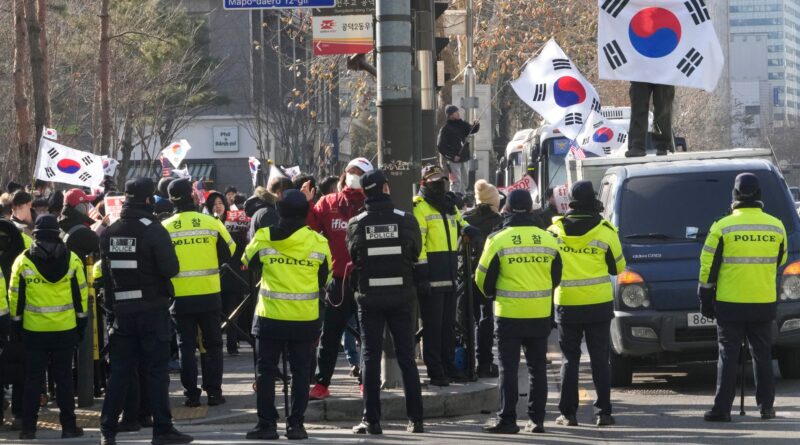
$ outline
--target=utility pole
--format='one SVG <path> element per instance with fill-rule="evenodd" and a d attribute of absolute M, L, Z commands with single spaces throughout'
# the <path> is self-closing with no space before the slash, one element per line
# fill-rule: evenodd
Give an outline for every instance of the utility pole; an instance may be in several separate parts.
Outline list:
<path fill-rule="evenodd" d="M 478 107 L 478 100 L 475 94 L 476 71 L 474 67 L 474 0 L 467 0 L 466 7 L 466 66 L 464 78 L 465 84 L 465 97 L 462 106 L 465 110 L 465 117 L 468 124 L 472 125 L 476 118 L 476 110 Z M 475 153 L 474 135 L 469 135 L 468 137 L 471 151 Z M 468 191 L 471 179 L 465 187 Z M 470 178 L 473 176 L 472 168 L 470 168 Z"/>
<path fill-rule="evenodd" d="M 416 57 L 416 64 L 418 75 L 418 92 L 416 96 L 419 115 L 418 127 L 416 132 L 418 136 L 417 147 L 414 154 L 416 160 L 420 161 L 428 155 L 437 151 L 433 148 L 436 142 L 436 83 L 434 66 L 435 62 L 434 52 L 435 48 L 435 31 L 434 0 L 415 0 L 415 13 L 414 26 Z"/>
<path fill-rule="evenodd" d="M 412 31 L 411 0 L 377 0 L 376 5 L 377 32 L 376 37 L 378 88 L 377 104 L 378 112 L 378 163 L 388 174 L 394 203 L 397 208 L 411 212 L 414 183 L 419 174 L 419 160 L 413 158 L 413 112 L 412 79 L 413 62 L 412 55 Z M 394 388 L 399 386 L 401 382 L 399 370 L 393 348 L 384 348 L 383 372 L 384 388 Z M 385 344 L 390 343 L 386 335 Z"/>

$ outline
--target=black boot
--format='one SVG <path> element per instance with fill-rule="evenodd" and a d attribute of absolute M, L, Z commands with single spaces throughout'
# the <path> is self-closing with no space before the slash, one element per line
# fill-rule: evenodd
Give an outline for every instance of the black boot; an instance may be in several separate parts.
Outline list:
<path fill-rule="evenodd" d="M 711 410 L 704 413 L 704 420 L 708 422 L 731 422 L 731 418 L 730 413 L 722 413 Z"/>
<path fill-rule="evenodd" d="M 193 442 L 193 437 L 179 432 L 173 427 L 167 433 L 156 436 L 155 435 L 150 444 L 155 445 L 174 445 L 187 444 Z"/>
<path fill-rule="evenodd" d="M 524 430 L 527 432 L 532 433 L 536 433 L 538 434 L 545 433 L 545 430 L 543 424 L 539 423 L 534 423 L 533 421 L 529 421 L 526 425 Z"/>
<path fill-rule="evenodd" d="M 267 427 L 257 426 L 252 430 L 247 432 L 246 439 L 251 440 L 279 440 L 279 435 L 275 427 Z"/>
<path fill-rule="evenodd" d="M 498 421 L 496 424 L 482 428 L 484 432 L 492 434 L 517 434 L 521 429 L 514 423 L 509 423 Z"/>
<path fill-rule="evenodd" d="M 295 425 L 287 426 L 286 433 L 285 435 L 287 439 L 292 440 L 303 440 L 308 438 L 308 435 L 303 425 L 301 424 Z"/>
<path fill-rule="evenodd" d="M 420 421 L 409 421 L 409 422 L 407 426 L 406 431 L 410 433 L 416 433 L 414 434 L 424 433 L 424 426 L 423 421 L 419 420 Z"/>
<path fill-rule="evenodd" d="M 626 158 L 638 157 L 642 157 L 646 156 L 646 151 L 637 149 L 630 149 L 624 153 Z"/>
<path fill-rule="evenodd" d="M 76 427 L 71 428 L 67 429 L 62 429 L 62 431 L 61 438 L 66 439 L 81 437 L 85 434 L 82 428 L 76 426 Z"/>
<path fill-rule="evenodd" d="M 602 414 L 595 417 L 595 425 L 599 427 L 602 426 L 608 426 L 613 425 L 615 424 L 615 420 L 613 416 L 605 414 Z"/>
<path fill-rule="evenodd" d="M 352 428 L 353 434 L 358 434 L 381 435 L 383 432 L 380 423 L 376 422 L 371 423 L 363 419 L 362 422 Z"/>
<path fill-rule="evenodd" d="M 776 413 L 773 407 L 768 409 L 764 409 L 760 412 L 762 421 L 763 420 L 768 420 L 773 419 L 776 417 Z"/>
<path fill-rule="evenodd" d="M 138 421 L 132 420 L 123 419 L 118 425 L 117 432 L 135 432 L 140 431 L 141 425 Z"/>
<path fill-rule="evenodd" d="M 226 399 L 221 395 L 214 395 L 216 396 L 208 395 L 207 400 L 208 406 L 217 406 L 226 403 Z"/>

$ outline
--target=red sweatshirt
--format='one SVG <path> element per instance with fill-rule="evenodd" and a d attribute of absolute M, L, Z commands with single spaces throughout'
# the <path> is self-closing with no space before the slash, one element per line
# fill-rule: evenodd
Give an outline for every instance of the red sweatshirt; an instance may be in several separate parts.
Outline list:
<path fill-rule="evenodd" d="M 323 234 L 328 240 L 332 256 L 332 262 L 333 276 L 337 278 L 344 278 L 346 266 L 351 260 L 345 241 L 348 221 L 363 210 L 365 198 L 362 190 L 358 189 L 345 188 L 342 192 L 330 194 L 321 198 L 311 210 L 308 215 L 307 222 L 310 228 Z"/>

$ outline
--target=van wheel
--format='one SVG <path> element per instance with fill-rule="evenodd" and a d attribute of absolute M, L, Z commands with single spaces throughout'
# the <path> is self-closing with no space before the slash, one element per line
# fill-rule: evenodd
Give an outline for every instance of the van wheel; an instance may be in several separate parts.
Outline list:
<path fill-rule="evenodd" d="M 778 366 L 783 379 L 800 379 L 800 349 L 791 348 L 793 349 L 783 349 L 779 350 L 777 355 L 778 361 Z"/>
<path fill-rule="evenodd" d="M 632 383 L 633 369 L 633 362 L 631 358 L 622 356 L 612 352 L 610 357 L 611 373 L 611 388 L 629 387 Z"/>

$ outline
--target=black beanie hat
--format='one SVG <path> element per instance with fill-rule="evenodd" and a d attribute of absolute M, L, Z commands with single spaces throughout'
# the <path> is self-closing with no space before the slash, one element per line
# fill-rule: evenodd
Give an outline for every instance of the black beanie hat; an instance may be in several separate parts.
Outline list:
<path fill-rule="evenodd" d="M 570 199 L 569 208 L 577 210 L 598 211 L 602 211 L 602 204 L 596 198 L 596 194 L 592 184 L 590 181 L 582 180 L 574 183 L 570 191 Z"/>
<path fill-rule="evenodd" d="M 761 191 L 758 177 L 752 173 L 742 173 L 736 177 L 732 194 L 734 201 L 745 202 L 755 202 L 761 200 Z"/>
<path fill-rule="evenodd" d="M 192 194 L 193 190 L 191 182 L 186 179 L 179 179 L 170 183 L 168 187 L 169 198 L 172 203 L 180 204 L 192 201 Z"/>
<path fill-rule="evenodd" d="M 50 240 L 52 241 L 60 239 L 60 231 L 57 218 L 54 215 L 46 214 L 37 217 L 34 226 L 33 234 L 36 240 Z"/>
<path fill-rule="evenodd" d="M 168 189 L 169 185 L 176 179 L 172 177 L 164 177 L 159 180 L 157 187 L 158 195 L 164 198 L 169 198 Z"/>
<path fill-rule="evenodd" d="M 296 189 L 291 189 L 283 192 L 282 198 L 276 205 L 279 216 L 284 219 L 301 218 L 306 218 L 309 210 L 309 204 L 304 194 Z"/>
<path fill-rule="evenodd" d="M 133 203 L 144 203 L 147 198 L 151 198 L 155 190 L 155 186 L 153 182 L 150 178 L 141 177 L 127 181 L 125 185 L 125 189 L 126 199 Z"/>
<path fill-rule="evenodd" d="M 533 202 L 528 190 L 517 189 L 512 191 L 508 196 L 506 206 L 512 213 L 528 213 L 532 212 Z"/>

